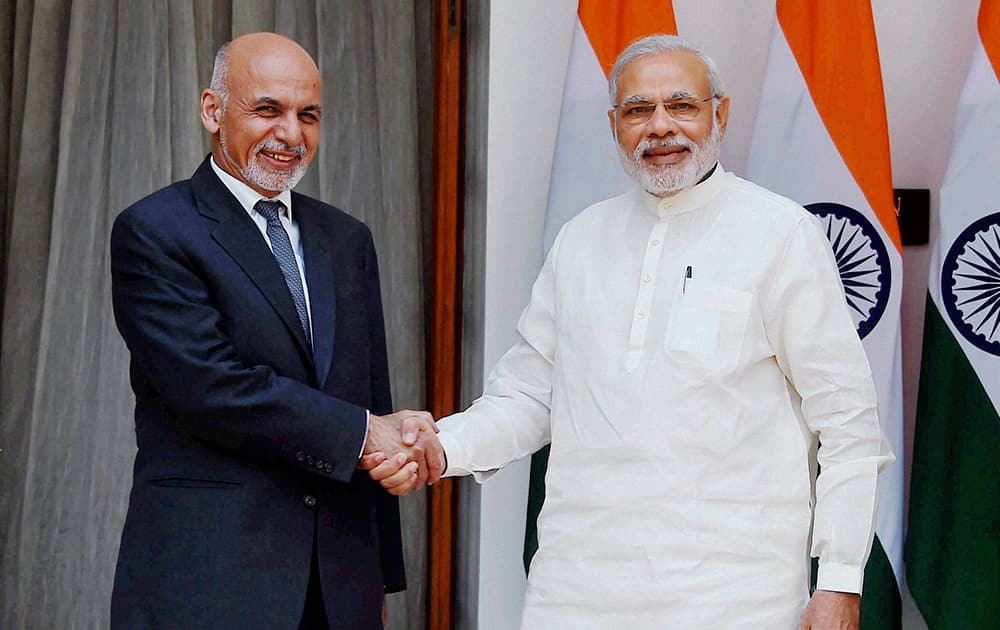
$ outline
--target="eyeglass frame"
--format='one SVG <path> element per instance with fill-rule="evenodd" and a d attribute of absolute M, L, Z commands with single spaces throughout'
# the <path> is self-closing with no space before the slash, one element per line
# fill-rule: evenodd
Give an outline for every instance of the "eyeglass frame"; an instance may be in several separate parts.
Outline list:
<path fill-rule="evenodd" d="M 643 97 L 636 98 L 631 96 L 626 98 L 623 102 L 612 106 L 608 112 L 613 112 L 617 120 L 617 110 L 625 105 L 645 103 L 653 105 L 653 109 L 648 118 L 642 121 L 632 123 L 627 121 L 622 121 L 627 124 L 634 125 L 646 124 L 652 119 L 659 105 L 663 105 L 669 117 L 673 120 L 679 122 L 688 122 L 696 118 L 697 114 L 691 118 L 685 119 L 678 119 L 672 114 L 667 104 L 680 101 L 688 101 L 694 103 L 704 103 L 710 101 L 721 101 L 723 97 L 719 95 L 713 95 L 703 99 L 694 98 L 687 96 L 658 101 L 649 100 Z"/>

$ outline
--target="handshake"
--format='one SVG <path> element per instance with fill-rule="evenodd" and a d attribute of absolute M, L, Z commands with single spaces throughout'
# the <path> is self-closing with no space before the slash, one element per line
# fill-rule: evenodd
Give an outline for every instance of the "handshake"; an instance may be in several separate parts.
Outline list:
<path fill-rule="evenodd" d="M 365 470 L 391 494 L 401 496 L 439 480 L 446 467 L 446 456 L 436 435 L 439 431 L 432 416 L 424 411 L 403 410 L 386 416 L 371 414 L 367 440 L 357 468 Z"/>

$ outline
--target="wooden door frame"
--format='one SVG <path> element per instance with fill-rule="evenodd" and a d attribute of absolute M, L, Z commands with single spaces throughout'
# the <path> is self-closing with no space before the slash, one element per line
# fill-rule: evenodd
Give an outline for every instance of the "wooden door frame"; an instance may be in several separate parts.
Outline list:
<path fill-rule="evenodd" d="M 434 0 L 434 119 L 431 257 L 432 271 L 427 374 L 427 400 L 429 409 L 436 419 L 457 411 L 460 397 L 462 277 L 463 188 L 464 156 L 463 152 L 464 124 L 465 37 L 464 0 Z M 443 479 L 429 489 L 429 533 L 428 630 L 451 630 L 454 616 L 455 532 L 457 497 L 454 480 Z"/>

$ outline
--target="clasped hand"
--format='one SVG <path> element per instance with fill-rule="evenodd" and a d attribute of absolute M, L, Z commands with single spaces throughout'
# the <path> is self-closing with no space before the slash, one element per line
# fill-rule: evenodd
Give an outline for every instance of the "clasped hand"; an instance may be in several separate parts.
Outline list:
<path fill-rule="evenodd" d="M 386 416 L 371 415 L 367 439 L 363 455 L 357 467 L 365 470 L 391 494 L 400 496 L 437 481 L 445 470 L 445 456 L 437 435 L 438 429 L 431 415 L 423 411 L 402 410 Z"/>

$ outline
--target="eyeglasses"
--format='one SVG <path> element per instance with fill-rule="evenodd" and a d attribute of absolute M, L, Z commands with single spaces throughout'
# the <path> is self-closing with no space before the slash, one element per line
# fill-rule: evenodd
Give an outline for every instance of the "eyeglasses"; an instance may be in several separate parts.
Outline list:
<path fill-rule="evenodd" d="M 670 117 L 677 121 L 690 121 L 698 117 L 705 108 L 704 104 L 718 97 L 713 96 L 704 99 L 688 98 L 671 99 L 666 101 L 654 102 L 642 100 L 627 101 L 611 108 L 623 122 L 632 125 L 644 124 L 652 118 L 658 105 L 662 104 Z"/>

